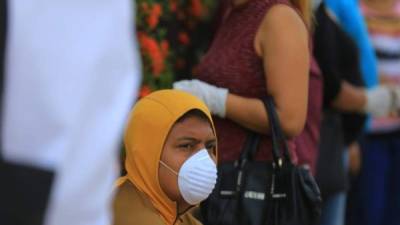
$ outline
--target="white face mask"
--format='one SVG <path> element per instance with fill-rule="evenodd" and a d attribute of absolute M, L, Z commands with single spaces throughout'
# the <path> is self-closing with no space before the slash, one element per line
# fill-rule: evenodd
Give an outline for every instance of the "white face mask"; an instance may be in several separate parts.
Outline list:
<path fill-rule="evenodd" d="M 160 160 L 160 164 L 164 166 L 172 172 L 178 176 L 178 186 L 184 200 L 191 205 L 195 205 L 206 199 L 210 194 L 214 188 L 216 183 L 217 175 L 217 170 L 216 165 L 210 156 L 206 149 L 202 149 L 184 162 L 179 171 L 179 173 L 175 171 L 166 164 Z"/>

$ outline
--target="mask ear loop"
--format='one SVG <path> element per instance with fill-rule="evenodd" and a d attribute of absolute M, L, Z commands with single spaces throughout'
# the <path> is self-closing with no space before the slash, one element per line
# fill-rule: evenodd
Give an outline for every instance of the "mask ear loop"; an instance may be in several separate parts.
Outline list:
<path fill-rule="evenodd" d="M 160 161 L 160 164 L 167 168 L 169 170 L 177 176 L 179 176 L 177 172 L 172 169 L 172 168 L 162 161 L 160 159 L 159 163 Z"/>
<path fill-rule="evenodd" d="M 184 214 L 185 213 L 191 208 L 194 206 L 191 206 L 183 212 L 179 213 L 179 204 L 180 203 L 176 202 L 176 212 L 178 212 L 178 215 L 175 220 L 174 223 L 175 224 L 177 220 L 181 220 L 179 216 L 180 215 Z M 172 172 L 173 173 L 178 176 L 178 173 L 175 171 L 165 163 L 164 162 L 160 160 L 161 161 L 159 161 L 161 165 L 162 165 Z"/>

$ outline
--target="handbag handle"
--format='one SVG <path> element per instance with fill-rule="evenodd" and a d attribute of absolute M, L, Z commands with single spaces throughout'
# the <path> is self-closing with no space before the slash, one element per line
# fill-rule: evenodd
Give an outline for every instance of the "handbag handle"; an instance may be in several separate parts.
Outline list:
<path fill-rule="evenodd" d="M 254 132 L 248 132 L 248 134 L 242 149 L 241 154 L 239 158 L 239 163 L 243 164 L 244 163 L 248 160 L 252 160 L 252 157 L 258 149 L 261 138 L 262 137 L 258 134 Z"/>
<path fill-rule="evenodd" d="M 286 139 L 281 127 L 279 118 L 276 111 L 274 101 L 272 96 L 268 96 L 261 99 L 264 104 L 268 117 L 269 124 L 270 128 L 272 143 L 272 150 L 274 163 L 280 167 L 281 167 L 284 159 L 287 162 L 291 162 L 291 160 Z"/>
<path fill-rule="evenodd" d="M 249 160 L 252 160 L 252 153 L 258 149 L 261 138 L 260 135 L 254 132 L 249 132 L 248 134 L 241 153 L 239 160 L 235 162 L 238 174 L 236 181 L 236 193 L 240 193 L 242 189 L 243 182 L 242 181 L 243 170 L 245 166 Z"/>
<path fill-rule="evenodd" d="M 274 165 L 278 166 L 278 168 L 282 168 L 283 162 L 291 162 L 287 144 L 286 139 L 281 128 L 278 116 L 276 112 L 275 107 L 272 96 L 262 97 L 261 99 L 265 107 L 268 116 L 270 131 L 272 142 L 272 149 Z M 238 176 L 236 182 L 236 193 L 239 193 L 242 189 L 242 179 L 243 169 L 248 161 L 253 159 L 258 149 L 261 139 L 261 135 L 255 132 L 249 131 L 240 156 L 238 161 L 236 161 L 236 167 L 238 170 Z M 279 151 L 283 148 L 283 152 Z"/>
<path fill-rule="evenodd" d="M 275 104 L 272 96 L 268 96 L 266 97 L 262 97 L 261 100 L 263 102 L 268 118 L 270 130 L 270 134 L 272 141 L 272 148 L 273 158 L 275 165 L 282 166 L 283 160 L 287 162 L 291 162 L 290 153 L 289 155 L 288 147 L 285 136 L 281 128 L 280 122 L 275 108 Z M 254 157 L 258 149 L 260 140 L 261 140 L 261 135 L 255 132 L 249 131 L 245 142 L 238 162 L 240 167 L 243 167 L 246 162 Z"/>

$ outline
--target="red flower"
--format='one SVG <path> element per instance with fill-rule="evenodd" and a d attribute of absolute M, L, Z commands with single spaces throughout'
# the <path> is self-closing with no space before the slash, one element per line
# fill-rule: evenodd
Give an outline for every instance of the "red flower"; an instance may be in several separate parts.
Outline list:
<path fill-rule="evenodd" d="M 151 61 L 151 66 L 152 72 L 156 77 L 160 75 L 160 74 L 164 69 L 165 68 L 164 61 L 164 56 L 156 40 L 147 35 L 143 33 L 138 33 L 138 38 L 142 49 L 142 53 L 149 56 L 149 57 Z"/>
<path fill-rule="evenodd" d="M 147 22 L 150 28 L 153 29 L 158 25 L 159 21 L 159 19 L 162 13 L 162 9 L 160 4 L 159 3 L 155 3 L 153 6 L 147 19 Z"/>
<path fill-rule="evenodd" d="M 203 6 L 201 1 L 199 0 L 191 0 L 191 6 L 190 11 L 193 16 L 198 17 L 202 17 L 203 13 Z"/>
<path fill-rule="evenodd" d="M 143 85 L 140 89 L 139 94 L 139 98 L 142 98 L 148 95 L 152 92 L 151 88 L 147 85 Z"/>
<path fill-rule="evenodd" d="M 160 4 L 158 3 L 156 3 L 153 5 L 152 12 L 153 13 L 159 16 L 162 14 L 162 8 Z"/>
<path fill-rule="evenodd" d="M 188 34 L 185 32 L 180 32 L 178 35 L 178 39 L 180 42 L 180 43 L 184 45 L 188 45 L 190 42 L 190 40 Z"/>
<path fill-rule="evenodd" d="M 169 45 L 168 41 L 164 40 L 163 40 L 160 45 L 161 46 L 161 50 L 164 57 L 167 57 L 169 52 Z"/>

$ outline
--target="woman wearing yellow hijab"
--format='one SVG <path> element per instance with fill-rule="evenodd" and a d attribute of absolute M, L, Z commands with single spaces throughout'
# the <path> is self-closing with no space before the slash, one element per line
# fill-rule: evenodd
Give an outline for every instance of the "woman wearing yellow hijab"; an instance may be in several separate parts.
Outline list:
<path fill-rule="evenodd" d="M 125 166 L 128 174 L 117 181 L 116 197 L 114 203 L 114 225 L 191 225 L 201 224 L 190 215 L 186 213 L 190 208 L 208 197 L 214 187 L 216 180 L 216 136 L 210 113 L 205 104 L 195 97 L 182 91 L 172 90 L 165 90 L 152 93 L 138 102 L 131 113 L 124 139 L 126 150 L 126 157 Z"/>

